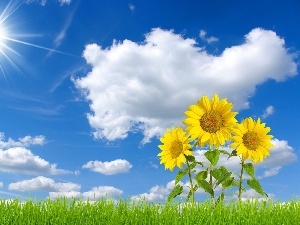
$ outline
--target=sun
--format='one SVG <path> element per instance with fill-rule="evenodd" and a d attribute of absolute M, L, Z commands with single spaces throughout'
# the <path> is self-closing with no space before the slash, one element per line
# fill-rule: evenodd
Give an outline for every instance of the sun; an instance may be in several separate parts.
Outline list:
<path fill-rule="evenodd" d="M 2 72 L 2 74 L 5 78 L 6 79 L 9 74 L 9 67 L 13 68 L 21 73 L 22 73 L 20 69 L 16 64 L 14 61 L 16 61 L 16 56 L 20 56 L 20 55 L 17 51 L 17 50 L 12 47 L 11 47 L 9 42 L 16 42 L 20 40 L 14 38 L 15 34 L 13 29 L 16 25 L 17 24 L 13 23 L 11 19 L 13 15 L 16 11 L 22 4 L 22 3 L 18 5 L 12 3 L 10 0 L 4 9 L 0 8 L 0 75 Z"/>
<path fill-rule="evenodd" d="M 6 10 L 4 10 L 1 15 L 0 18 L 0 71 L 6 79 L 7 74 L 7 70 L 6 68 L 7 62 L 15 68 L 19 69 L 13 61 L 12 59 L 13 58 L 8 55 L 8 51 L 10 52 L 14 52 L 12 48 L 11 48 L 7 45 L 7 41 L 6 39 L 10 36 L 7 28 L 5 25 L 5 21 L 7 17 L 4 17 L 4 12 L 6 12 Z"/>
<path fill-rule="evenodd" d="M 36 37 L 40 37 L 43 35 L 37 34 L 20 33 L 17 29 L 21 23 L 16 22 L 16 19 L 13 18 L 14 15 L 24 2 L 23 0 L 19 5 L 11 3 L 13 2 L 9 0 L 9 3 L 2 9 L 0 4 L 0 76 L 2 72 L 2 74 L 5 78 L 9 75 L 8 68 L 9 66 L 13 68 L 23 74 L 21 70 L 15 62 L 17 56 L 22 56 L 17 50 L 17 45 L 10 45 L 14 43 L 44 50 L 51 52 L 58 53 L 70 56 L 75 56 L 70 54 L 53 49 L 38 45 L 22 40 L 23 37 L 29 38 Z"/>

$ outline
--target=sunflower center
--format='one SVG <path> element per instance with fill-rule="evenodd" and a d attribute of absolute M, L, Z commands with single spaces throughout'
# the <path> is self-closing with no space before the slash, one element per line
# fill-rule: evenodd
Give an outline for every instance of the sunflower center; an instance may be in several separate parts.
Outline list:
<path fill-rule="evenodd" d="M 200 125 L 203 130 L 210 133 L 215 133 L 221 129 L 223 123 L 221 115 L 217 112 L 213 111 L 210 112 L 208 112 L 203 115 L 200 120 Z"/>
<path fill-rule="evenodd" d="M 177 140 L 172 142 L 170 150 L 172 158 L 176 158 L 181 154 L 183 150 L 183 146 L 182 142 L 181 142 Z"/>
<path fill-rule="evenodd" d="M 243 143 L 247 149 L 248 148 L 250 150 L 256 150 L 258 148 L 259 144 L 259 137 L 256 132 L 250 131 L 249 131 L 243 135 Z"/>

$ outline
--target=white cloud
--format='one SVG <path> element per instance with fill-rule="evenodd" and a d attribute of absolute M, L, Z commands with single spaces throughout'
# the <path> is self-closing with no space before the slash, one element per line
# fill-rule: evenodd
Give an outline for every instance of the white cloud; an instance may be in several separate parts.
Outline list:
<path fill-rule="evenodd" d="M 24 191 L 41 191 L 39 190 L 45 191 L 64 192 L 77 191 L 81 189 L 80 185 L 68 182 L 69 183 L 57 183 L 52 179 L 42 176 L 38 176 L 38 177 L 28 180 L 24 180 L 22 181 L 9 184 L 8 188 L 9 190 Z"/>
<path fill-rule="evenodd" d="M 139 200 L 143 199 L 150 202 L 162 201 L 166 200 L 168 196 L 171 191 L 175 186 L 175 181 L 173 180 L 164 185 L 157 185 L 151 188 L 148 193 L 144 193 L 132 196 L 131 199 L 135 201 L 139 201 Z M 221 154 L 219 162 L 217 167 L 221 166 L 225 166 L 229 171 L 239 174 L 241 169 L 240 160 L 238 157 L 233 157 L 228 160 L 226 155 Z M 264 200 L 267 198 L 262 196 L 253 190 L 248 188 L 245 192 L 242 193 L 242 199 L 243 201 L 254 198 L 258 200 Z M 260 179 L 266 177 L 273 176 L 277 174 L 281 168 L 281 166 L 277 166 L 265 171 L 263 176 L 259 177 Z M 184 183 L 180 181 L 181 182 L 177 183 L 183 186 L 183 193 L 178 196 L 185 199 L 190 189 L 189 188 L 190 185 L 188 180 Z M 194 152 L 195 153 L 195 157 L 197 161 L 208 162 L 204 155 L 207 150 L 199 150 Z M 218 185 L 214 190 L 217 197 L 220 194 L 222 189 L 221 185 Z M 207 195 L 203 189 L 199 188 L 196 192 L 196 194 L 203 194 Z M 237 199 L 238 193 L 237 193 L 232 197 L 225 197 L 230 200 Z M 242 179 L 250 179 L 250 175 L 244 174 Z M 273 198 L 275 194 L 268 193 L 269 198 Z M 206 168 L 199 167 L 197 173 L 200 171 L 199 168 L 202 170 Z M 238 178 L 236 175 L 235 177 L 237 180 Z M 245 162 L 251 162 L 249 160 Z M 214 178 L 212 182 L 215 182 Z"/>
<path fill-rule="evenodd" d="M 89 169 L 92 171 L 101 173 L 107 175 L 111 175 L 121 173 L 128 173 L 130 169 L 132 166 L 128 161 L 120 159 L 119 159 L 112 161 L 108 162 L 94 161 L 90 161 L 82 166 L 82 168 Z"/>
<path fill-rule="evenodd" d="M 271 168 L 265 171 L 264 172 L 263 176 L 257 177 L 260 179 L 267 177 L 273 176 L 279 173 L 279 172 L 282 167 L 283 166 L 277 166 L 272 168 Z"/>
<path fill-rule="evenodd" d="M 270 155 L 263 160 L 265 161 L 254 164 L 255 168 L 260 169 L 268 169 L 263 171 L 263 175 L 257 177 L 261 179 L 267 177 L 273 176 L 279 173 L 280 169 L 284 166 L 292 163 L 297 160 L 297 156 L 294 152 L 294 149 L 288 145 L 288 142 L 284 140 L 272 139 L 271 142 L 274 146 L 270 151 Z M 217 166 L 225 166 L 228 170 L 239 174 L 241 169 L 240 161 L 240 157 L 232 157 L 228 159 L 228 155 L 221 154 Z M 204 162 L 207 167 L 209 162 L 204 155 L 207 150 L 197 150 L 193 152 L 197 161 Z M 225 150 L 231 153 L 232 149 L 223 146 L 222 150 Z M 248 179 L 251 177 L 244 173 L 243 178 Z M 244 162 L 247 163 L 254 163 L 249 159 Z M 196 167 L 198 168 L 202 170 L 202 167 Z M 258 174 L 258 171 L 255 172 Z"/>
<path fill-rule="evenodd" d="M 160 186 L 156 185 L 156 186 L 151 188 L 149 191 L 149 193 L 144 193 L 132 196 L 131 199 L 135 201 L 139 201 L 139 200 L 143 199 L 150 202 L 160 201 L 164 201 L 174 186 L 170 185 L 165 187 L 164 186 Z"/>
<path fill-rule="evenodd" d="M 46 141 L 45 136 L 41 135 L 40 135 L 33 137 L 29 135 L 26 136 L 18 139 L 18 141 L 16 141 L 11 138 L 9 138 L 6 142 L 5 139 L 5 134 L 2 132 L 0 132 L 0 149 L 5 149 L 13 147 L 28 147 L 32 145 L 44 145 Z"/>
<path fill-rule="evenodd" d="M 266 118 L 271 115 L 274 114 L 274 107 L 272 106 L 268 106 L 264 111 L 263 116 L 262 114 L 262 118 Z"/>
<path fill-rule="evenodd" d="M 100 187 L 95 187 L 91 190 L 87 192 L 83 192 L 82 195 L 83 198 L 86 199 L 95 199 L 105 197 L 119 196 L 123 194 L 123 191 L 119 189 L 115 188 L 111 186 L 98 186 Z"/>
<path fill-rule="evenodd" d="M 215 37 L 211 36 L 212 37 L 207 37 L 207 32 L 204 30 L 200 30 L 199 35 L 200 38 L 204 41 L 210 44 L 210 43 L 215 42 L 217 42 L 219 39 Z"/>
<path fill-rule="evenodd" d="M 224 166 L 229 170 L 227 171 L 229 171 L 240 174 L 241 167 L 240 162 L 241 164 L 241 161 L 239 157 L 232 157 L 228 159 L 228 155 L 222 154 L 220 154 L 220 157 L 218 162 L 217 167 Z M 204 167 L 199 166 L 196 168 L 198 172 L 199 171 L 202 170 L 208 167 L 209 163 L 204 154 L 208 151 L 206 150 L 196 150 L 195 152 L 194 150 L 194 155 L 197 161 L 203 162 L 204 163 Z M 227 147 L 223 147 L 222 150 L 225 150 L 230 153 L 232 152 L 232 149 L 231 149 Z M 249 178 L 246 174 L 242 177 L 246 179 Z M 249 160 L 247 160 L 246 163 L 248 162 L 252 162 Z"/>
<path fill-rule="evenodd" d="M 91 191 L 83 192 L 84 193 L 74 191 L 66 192 L 67 191 L 61 192 L 49 192 L 49 197 L 52 198 L 64 197 L 71 198 L 71 197 L 82 198 L 86 200 L 89 199 L 91 200 L 96 199 L 94 200 L 101 198 L 117 196 L 118 197 L 123 194 L 123 191 L 114 187 L 110 186 L 98 186 L 100 187 L 95 187 L 90 190 Z"/>
<path fill-rule="evenodd" d="M 73 173 L 70 171 L 55 168 L 58 166 L 55 164 L 51 164 L 38 156 L 32 154 L 30 150 L 22 147 L 16 147 L 14 148 L 10 148 L 6 150 L 0 150 L 0 171 L 2 172 L 15 173 L 19 173 L 33 175 L 45 175 L 49 174 L 53 175 L 64 174 Z"/>
<path fill-rule="evenodd" d="M 25 0 L 25 3 L 29 4 L 32 3 L 37 3 L 43 5 L 41 6 L 45 6 L 45 5 L 47 1 L 48 0 Z"/>
<path fill-rule="evenodd" d="M 58 0 L 60 3 L 60 5 L 64 5 L 65 4 L 69 5 L 71 2 L 71 0 Z"/>
<path fill-rule="evenodd" d="M 206 37 L 207 32 L 204 30 L 200 30 L 199 35 L 200 38 L 203 39 Z"/>
<path fill-rule="evenodd" d="M 131 197 L 131 199 L 135 201 L 144 200 L 150 202 L 164 201 L 166 198 L 167 197 L 161 194 L 149 193 L 141 193 L 143 194 L 136 195 Z"/>
<path fill-rule="evenodd" d="M 259 194 L 253 189 L 249 189 L 244 192 L 242 192 L 241 196 L 241 200 L 244 201 L 249 200 L 262 201 L 270 199 L 272 199 L 276 196 L 272 193 L 267 193 L 268 197 L 264 196 L 263 196 Z M 237 199 L 238 193 L 237 191 L 236 194 L 234 197 L 234 199 Z"/>
<path fill-rule="evenodd" d="M 66 35 L 67 32 L 70 26 L 74 16 L 74 14 L 77 8 L 78 3 L 75 8 L 69 14 L 61 30 L 55 38 L 54 41 L 54 46 L 51 50 L 47 56 L 50 56 L 53 52 L 57 51 L 56 50 L 61 44 Z M 61 5 L 66 4 L 70 4 L 71 0 L 59 0 L 59 1 Z"/>
<path fill-rule="evenodd" d="M 150 202 L 161 201 L 166 200 L 169 194 L 175 186 L 175 180 L 173 180 L 169 182 L 164 186 L 162 184 L 161 186 L 157 185 L 151 188 L 148 193 L 144 193 L 132 196 L 131 199 L 135 201 L 139 201 L 139 200 L 143 199 Z M 177 183 L 179 184 L 183 187 L 183 191 L 181 195 L 178 196 L 181 197 L 186 198 L 187 195 L 190 189 L 189 188 L 190 183 L 188 182 L 184 183 L 180 181 L 180 182 Z M 205 193 L 204 190 L 200 189 L 199 188 L 196 192 L 197 194 L 201 194 Z M 220 187 L 218 186 L 215 190 L 216 193 L 221 191 Z"/>
<path fill-rule="evenodd" d="M 3 182 L 0 182 L 0 188 L 4 187 L 3 186 Z"/>
<path fill-rule="evenodd" d="M 282 81 L 297 74 L 297 67 L 292 54 L 288 53 L 283 39 L 277 36 L 275 32 L 258 28 L 251 31 L 245 36 L 245 42 L 240 45 L 226 48 L 220 56 L 211 55 L 196 46 L 195 40 L 183 37 L 170 31 L 157 28 L 146 34 L 144 43 L 137 43 L 127 40 L 120 42 L 115 41 L 109 48 L 104 49 L 96 44 L 88 44 L 82 54 L 92 69 L 86 76 L 72 79 L 76 86 L 90 103 L 91 112 L 87 114 L 87 118 L 93 130 L 94 137 L 98 139 L 106 139 L 110 141 L 126 138 L 129 132 L 140 130 L 144 136 L 142 143 L 147 143 L 153 137 L 162 135 L 165 129 L 173 124 L 180 125 L 188 106 L 195 103 L 204 94 L 212 97 L 214 93 L 218 93 L 221 98 L 226 98 L 235 104 L 235 110 L 249 107 L 248 98 L 256 91 L 256 86 L 270 79 Z"/>
<path fill-rule="evenodd" d="M 134 5 L 130 3 L 131 4 L 128 4 L 130 10 L 133 12 L 135 11 L 135 6 Z"/>
<path fill-rule="evenodd" d="M 275 138 L 275 139 L 270 140 L 274 146 L 271 150 L 270 152 L 270 156 L 265 159 L 264 160 L 264 161 L 257 164 L 258 166 L 266 168 L 266 167 L 270 168 L 279 167 L 293 163 L 297 160 L 297 156 L 294 152 L 294 149 L 290 146 L 289 146 L 287 141 L 283 140 L 279 140 Z"/>

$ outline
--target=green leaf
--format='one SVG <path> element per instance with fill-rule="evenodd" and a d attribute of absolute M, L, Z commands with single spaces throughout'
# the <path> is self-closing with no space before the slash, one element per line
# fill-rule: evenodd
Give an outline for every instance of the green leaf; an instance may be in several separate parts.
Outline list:
<path fill-rule="evenodd" d="M 217 163 L 219 159 L 220 153 L 220 151 L 216 149 L 217 150 L 210 150 L 208 151 L 204 154 L 206 158 L 210 161 L 213 166 L 215 166 Z"/>
<path fill-rule="evenodd" d="M 208 174 L 207 170 L 203 171 L 201 171 L 193 178 L 198 181 L 199 180 L 205 180 L 207 178 L 207 174 Z"/>
<path fill-rule="evenodd" d="M 202 166 L 203 167 L 204 166 L 204 162 L 195 162 L 198 164 Z"/>
<path fill-rule="evenodd" d="M 222 172 L 222 174 L 228 173 L 228 171 L 226 167 L 222 166 L 218 169 Z"/>
<path fill-rule="evenodd" d="M 175 179 L 175 186 L 188 172 L 188 170 L 186 169 L 182 171 L 178 171 L 178 172 Z"/>
<path fill-rule="evenodd" d="M 187 161 L 191 162 L 195 162 L 195 157 L 192 155 L 184 155 L 187 160 Z"/>
<path fill-rule="evenodd" d="M 196 167 L 197 163 L 198 162 L 194 162 L 189 166 L 191 171 L 193 169 Z"/>
<path fill-rule="evenodd" d="M 224 150 L 219 150 L 221 154 L 222 153 L 230 156 L 230 153 Z"/>
<path fill-rule="evenodd" d="M 186 202 L 187 200 L 187 203 L 190 199 L 192 195 L 192 190 L 190 190 L 187 196 Z"/>
<path fill-rule="evenodd" d="M 228 172 L 224 174 L 217 180 L 216 185 L 217 186 L 218 185 L 227 179 L 231 176 L 232 172 Z"/>
<path fill-rule="evenodd" d="M 199 187 L 203 188 L 203 190 L 211 195 L 213 195 L 213 189 L 211 185 L 205 180 L 197 180 Z"/>
<path fill-rule="evenodd" d="M 194 187 L 194 191 L 195 193 L 198 188 L 198 186 L 197 183 Z"/>
<path fill-rule="evenodd" d="M 239 187 L 239 182 L 235 179 L 233 177 L 232 185 L 238 187 Z M 243 191 L 245 191 L 245 188 L 242 186 Z"/>
<path fill-rule="evenodd" d="M 192 190 L 190 190 L 187 196 L 187 200 L 186 201 L 188 202 L 192 196 Z M 193 188 L 194 190 L 194 194 L 198 188 L 198 187 L 196 184 L 195 187 Z"/>
<path fill-rule="evenodd" d="M 254 167 L 252 163 L 245 163 L 247 164 L 243 164 L 243 167 L 246 172 L 254 179 L 255 179 L 254 174 L 255 172 Z"/>
<path fill-rule="evenodd" d="M 232 151 L 231 154 L 233 156 L 237 156 L 237 150 L 236 149 Z"/>
<path fill-rule="evenodd" d="M 266 194 L 263 190 L 259 182 L 254 178 L 250 180 L 247 180 L 247 182 L 248 186 L 255 190 L 255 191 L 261 195 L 266 195 Z"/>
<path fill-rule="evenodd" d="M 170 193 L 167 199 L 167 203 L 168 202 L 174 198 L 179 195 L 183 192 L 183 187 L 180 185 L 176 185 Z"/>
<path fill-rule="evenodd" d="M 222 170 L 221 172 L 219 168 L 216 168 L 211 171 L 211 175 L 217 180 L 222 176 Z"/>
<path fill-rule="evenodd" d="M 233 184 L 234 178 L 232 177 L 229 179 L 225 180 L 222 184 L 222 189 L 224 189 L 231 186 Z"/>
<path fill-rule="evenodd" d="M 229 156 L 228 159 L 234 156 L 237 156 L 237 151 L 235 150 L 233 150 Z"/>
<path fill-rule="evenodd" d="M 217 204 L 223 201 L 224 199 L 224 192 L 222 192 L 216 201 L 216 205 Z"/>
<path fill-rule="evenodd" d="M 218 181 L 221 179 L 223 180 L 219 182 L 218 182 L 217 186 L 219 184 L 226 179 L 231 175 L 231 172 L 227 172 L 229 171 L 223 166 L 219 167 L 221 168 L 216 168 L 211 171 L 212 176 Z"/>

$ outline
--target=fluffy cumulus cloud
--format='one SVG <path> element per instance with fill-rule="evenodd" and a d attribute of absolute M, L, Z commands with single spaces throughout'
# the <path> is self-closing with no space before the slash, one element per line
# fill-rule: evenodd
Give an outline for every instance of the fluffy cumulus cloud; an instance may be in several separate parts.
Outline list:
<path fill-rule="evenodd" d="M 110 186 L 104 186 L 94 187 L 90 190 L 85 192 L 80 192 L 81 186 L 77 184 L 69 182 L 56 182 L 52 179 L 43 176 L 39 176 L 29 180 L 25 180 L 9 184 L 8 189 L 16 191 L 45 191 L 49 192 L 49 197 L 53 199 L 61 197 L 73 198 L 71 197 L 80 198 L 86 200 L 95 200 L 100 198 L 111 197 L 115 196 L 116 197 L 120 197 L 123 193 L 123 191 L 117 188 Z M 0 181 L 0 188 L 2 183 Z"/>
<path fill-rule="evenodd" d="M 132 196 L 131 199 L 137 201 L 138 201 L 141 199 L 143 199 L 150 202 L 163 201 L 165 200 L 169 193 L 170 193 L 171 189 L 168 188 L 168 184 L 166 187 L 157 185 L 156 186 L 151 188 L 148 193 L 144 193 Z"/>
<path fill-rule="evenodd" d="M 120 42 L 114 41 L 112 45 L 105 49 L 96 44 L 90 44 L 86 46 L 83 55 L 87 62 L 91 67 L 91 71 L 81 78 L 72 78 L 76 86 L 90 103 L 90 113 L 87 114 L 87 118 L 93 130 L 94 137 L 98 139 L 106 139 L 110 141 L 126 138 L 129 132 L 140 130 L 144 136 L 142 143 L 148 143 L 152 137 L 161 135 L 166 128 L 172 125 L 180 125 L 183 118 L 183 112 L 187 109 L 188 105 L 193 104 L 204 94 L 212 97 L 214 93 L 219 93 L 221 98 L 225 97 L 235 104 L 236 110 L 248 107 L 248 98 L 255 92 L 256 86 L 270 79 L 282 81 L 297 74 L 297 66 L 293 59 L 294 55 L 288 52 L 283 39 L 278 36 L 275 32 L 258 28 L 251 30 L 245 37 L 244 43 L 226 48 L 219 56 L 209 54 L 202 48 L 198 48 L 195 40 L 176 34 L 172 31 L 164 30 L 158 28 L 145 35 L 145 42 L 137 43 L 127 40 Z"/>
<path fill-rule="evenodd" d="M 65 183 L 57 183 L 52 179 L 43 176 L 39 176 L 37 177 L 29 180 L 25 180 L 18 182 L 9 184 L 8 188 L 9 190 L 24 191 L 38 191 L 43 190 L 41 191 L 58 192 L 62 192 L 79 191 L 81 187 L 79 185 L 72 183 L 69 182 Z"/>
<path fill-rule="evenodd" d="M 9 138 L 6 142 L 5 139 L 5 134 L 2 132 L 0 132 L 0 149 L 5 149 L 13 147 L 28 147 L 32 145 L 44 145 L 46 141 L 45 136 L 41 135 L 40 135 L 33 137 L 29 135 L 26 136 L 18 139 L 18 141 L 14 140 L 11 138 Z"/>
<path fill-rule="evenodd" d="M 240 169 L 240 159 L 237 157 L 232 157 L 228 159 L 228 156 L 223 154 L 221 154 L 217 166 L 224 166 L 230 171 L 234 172 L 239 173 Z M 197 161 L 202 162 L 203 162 L 205 166 L 209 165 L 209 161 L 206 158 L 204 154 L 205 154 L 207 150 L 196 150 L 194 153 L 194 155 Z M 223 146 L 222 150 L 225 150 L 231 153 L 232 151 L 232 149 L 224 147 Z M 203 167 L 197 167 L 196 169 L 198 173 L 198 171 L 203 170 Z"/>
<path fill-rule="evenodd" d="M 255 164 L 256 174 L 263 174 L 256 177 L 260 179 L 267 177 L 273 176 L 279 173 L 281 168 L 285 165 L 292 163 L 297 160 L 297 156 L 294 152 L 294 149 L 288 145 L 287 141 L 275 139 L 270 140 L 274 146 L 270 151 L 270 156 L 268 157 L 262 162 Z M 175 182 L 174 180 L 164 185 L 166 186 L 160 185 L 162 186 L 157 185 L 153 187 L 146 193 L 135 195 L 130 198 L 133 200 L 137 200 L 144 199 L 151 202 L 160 201 L 164 201 L 175 186 Z M 217 167 L 224 166 L 230 171 L 236 173 L 234 174 L 239 174 L 241 169 L 240 161 L 239 157 L 233 157 L 229 159 L 227 155 L 221 154 Z M 243 193 L 242 194 L 242 200 L 245 200 L 255 198 L 259 200 L 263 200 L 266 199 L 251 189 L 250 189 Z M 203 162 L 207 166 L 209 162 L 204 155 L 207 150 L 197 150 L 193 152 L 197 161 Z M 179 196 L 185 198 L 189 190 L 189 182 L 184 183 L 179 181 L 179 184 L 183 186 L 183 193 Z M 217 186 L 214 193 L 218 194 L 221 193 L 221 186 Z M 196 193 L 199 194 L 206 194 L 202 189 L 198 189 Z M 196 172 L 205 169 L 205 165 L 204 167 L 196 167 Z M 244 172 L 243 179 L 250 179 L 250 176 L 245 173 Z M 233 150 L 227 147 L 222 149 L 230 152 Z M 275 194 L 268 193 L 269 198 L 273 198 Z M 251 162 L 251 160 L 246 160 L 246 163 Z M 235 175 L 236 179 L 239 178 Z M 236 198 L 237 194 L 236 192 L 236 196 L 233 198 Z"/>
<path fill-rule="evenodd" d="M 259 163 L 258 166 L 266 168 L 266 167 L 273 168 L 282 166 L 290 164 L 296 161 L 297 160 L 297 156 L 294 151 L 292 147 L 288 145 L 288 142 L 284 140 L 272 139 L 271 141 L 274 146 L 271 150 L 270 155 L 270 156 L 266 158 L 263 162 Z"/>
<path fill-rule="evenodd" d="M 108 197 L 115 196 L 119 196 L 123 194 L 123 191 L 114 187 L 110 186 L 99 186 L 101 187 L 97 187 L 91 188 L 93 189 L 87 192 L 83 192 L 82 195 L 82 197 L 85 199 L 94 199 Z"/>
<path fill-rule="evenodd" d="M 38 156 L 33 154 L 30 150 L 22 147 L 17 147 L 13 148 L 10 148 L 6 150 L 0 150 L 0 171 L 2 172 L 15 173 L 19 173 L 33 175 L 45 175 L 49 174 L 50 175 L 67 174 L 73 172 L 65 170 L 57 169 L 57 164 L 51 164 Z"/>
<path fill-rule="evenodd" d="M 259 194 L 254 190 L 253 189 L 249 189 L 244 192 L 242 192 L 241 199 L 243 201 L 252 200 L 252 199 L 259 201 L 268 201 L 270 199 L 274 199 L 275 195 L 272 193 L 267 193 L 268 197 L 263 196 Z M 237 200 L 238 193 L 236 191 L 235 197 L 234 195 L 233 200 Z"/>
<path fill-rule="evenodd" d="M 125 173 L 129 172 L 129 171 L 132 166 L 128 161 L 122 159 L 118 159 L 113 161 L 108 162 L 94 161 L 90 161 L 82 166 L 82 168 L 86 169 L 90 169 L 92 171 L 101 173 L 107 175 L 111 175 L 121 173 Z"/>
<path fill-rule="evenodd" d="M 150 202 L 162 201 L 166 200 L 169 194 L 175 186 L 175 182 L 174 180 L 169 182 L 164 186 L 165 185 L 157 185 L 151 188 L 148 192 L 149 193 L 144 193 L 132 196 L 131 199 L 135 201 L 139 201 L 139 200 L 143 199 Z M 189 192 L 189 182 L 184 183 L 180 181 L 178 184 L 180 184 L 183 188 L 183 192 L 180 196 L 179 194 L 179 197 L 187 198 L 186 197 Z M 206 193 L 201 189 L 198 189 L 196 192 L 196 194 L 202 194 Z M 219 193 L 221 191 L 221 187 L 218 186 L 215 190 L 216 193 Z"/>
<path fill-rule="evenodd" d="M 73 197 L 80 198 L 87 200 L 87 199 L 91 200 L 95 200 L 101 198 L 110 197 L 117 196 L 115 197 L 120 197 L 123 193 L 123 191 L 114 187 L 110 186 L 98 186 L 100 187 L 95 187 L 93 188 L 89 191 L 85 192 L 71 191 L 53 192 L 49 192 L 49 197 L 52 198 L 65 197 L 69 198 Z"/>
<path fill-rule="evenodd" d="M 293 163 L 297 160 L 297 156 L 294 151 L 292 147 L 288 145 L 288 142 L 284 140 L 272 139 L 271 141 L 274 146 L 270 151 L 270 156 L 264 159 L 265 160 L 254 165 L 258 170 L 258 174 L 263 174 L 257 177 L 261 179 L 267 177 L 273 176 L 279 173 L 281 168 L 286 165 Z M 231 157 L 229 160 L 227 155 L 221 154 L 219 159 L 218 166 L 225 166 L 228 170 L 236 173 L 240 173 L 240 161 L 239 157 Z M 208 161 L 204 155 L 207 150 L 196 150 L 194 153 L 196 160 L 202 162 L 206 163 L 208 166 Z M 228 148 L 222 148 L 230 153 L 233 149 Z M 249 178 L 246 173 L 244 178 L 248 179 Z M 246 160 L 246 163 L 250 162 L 253 163 L 251 160 Z"/>

